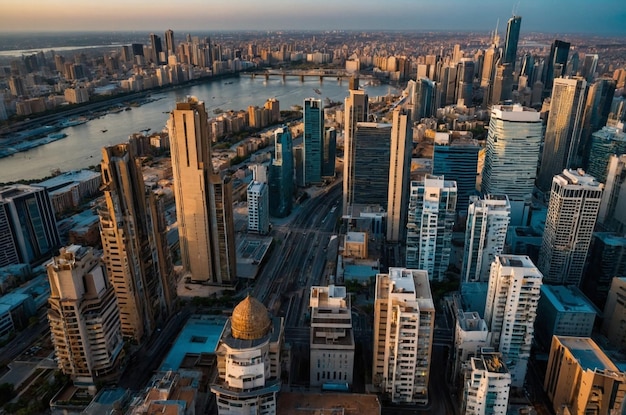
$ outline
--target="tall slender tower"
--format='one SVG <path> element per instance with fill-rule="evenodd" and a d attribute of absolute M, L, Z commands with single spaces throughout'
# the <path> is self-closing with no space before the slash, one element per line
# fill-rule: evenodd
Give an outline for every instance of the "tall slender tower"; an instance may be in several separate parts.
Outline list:
<path fill-rule="evenodd" d="M 502 63 L 507 63 L 511 65 L 512 72 L 515 68 L 517 49 L 521 24 L 522 16 L 512 16 L 508 21 Z"/>
<path fill-rule="evenodd" d="M 435 318 L 435 309 L 431 293 L 427 271 L 401 268 L 390 268 L 388 274 L 378 274 L 376 278 L 376 286 L 374 312 L 374 340 L 372 381 L 393 403 L 428 404 L 428 385 Z"/>
<path fill-rule="evenodd" d="M 161 205 L 152 192 L 145 186 L 141 169 L 141 162 L 133 145 L 129 144 L 120 144 L 102 149 L 103 160 L 101 166 L 106 208 L 99 211 L 100 218 L 101 236 L 108 276 L 117 295 L 122 323 L 122 332 L 124 336 L 141 341 L 144 334 L 150 335 L 154 329 L 157 321 L 164 321 L 173 310 L 175 295 L 175 279 L 165 235 L 165 222 Z"/>
<path fill-rule="evenodd" d="M 91 248 L 72 245 L 61 249 L 58 256 L 53 257 L 47 268 L 51 292 L 49 299 L 48 319 L 59 368 L 63 373 L 70 376 L 75 383 L 95 387 L 96 381 L 116 380 L 123 353 L 123 343 L 120 321 L 120 316 L 113 288 L 107 279 L 106 270 Z"/>
<path fill-rule="evenodd" d="M 356 149 L 354 135 L 357 123 L 367 121 L 368 115 L 368 97 L 363 90 L 358 90 L 358 79 L 351 80 L 351 86 L 349 90 L 349 95 L 345 100 L 344 109 L 345 113 L 344 130 L 344 160 L 343 183 L 343 216 L 349 216 L 352 214 L 354 177 L 356 164 L 355 160 L 356 154 Z"/>
<path fill-rule="evenodd" d="M 483 199 L 473 196 L 469 205 L 465 237 L 464 255 L 461 275 L 464 282 L 488 281 L 490 267 L 496 256 L 502 253 L 510 220 L 511 208 L 507 195 L 486 195 Z"/>
<path fill-rule="evenodd" d="M 492 334 L 492 346 L 502 353 L 511 374 L 511 387 L 522 387 L 526 376 L 527 366 L 534 335 L 534 324 L 543 276 L 527 256 L 509 255 L 501 255 L 496 257 L 491 266 L 485 312 L 485 320 Z"/>
<path fill-rule="evenodd" d="M 567 64 L 570 45 L 570 43 L 559 40 L 555 40 L 552 45 L 550 53 L 545 67 L 544 68 L 544 73 L 543 82 L 546 90 L 553 90 L 553 80 L 563 75 Z"/>
<path fill-rule="evenodd" d="M 165 32 L 165 47 L 167 55 L 170 56 L 175 54 L 176 46 L 174 40 L 174 34 L 173 30 L 169 29 Z"/>
<path fill-rule="evenodd" d="M 391 148 L 390 157 L 387 211 L 387 241 L 392 242 L 397 242 L 404 241 L 405 237 L 409 187 L 410 181 L 410 162 L 412 147 L 412 135 L 410 131 L 409 115 L 404 111 L 397 109 L 393 111 L 391 138 Z"/>
<path fill-rule="evenodd" d="M 171 114 L 168 126 L 170 133 L 175 196 L 180 240 L 181 258 L 184 269 L 191 281 L 210 284 L 233 285 L 236 278 L 236 266 L 232 204 L 232 185 L 227 177 L 223 179 L 213 171 L 211 155 L 211 143 L 208 132 L 207 115 L 203 102 L 194 97 L 189 97 L 186 102 L 177 103 L 176 108 Z"/>
<path fill-rule="evenodd" d="M 157 35 L 151 32 L 150 37 L 152 51 L 152 55 L 151 58 L 154 64 L 158 65 L 162 63 L 161 56 L 161 52 L 163 52 L 161 38 Z"/>
<path fill-rule="evenodd" d="M 558 284 L 579 285 L 581 280 L 596 220 L 598 216 L 603 190 L 603 184 L 597 182 L 594 177 L 587 175 L 583 170 L 571 170 L 567 169 L 553 178 L 548 210 L 543 237 L 538 260 L 538 266 L 545 278 L 545 282 L 551 284 Z"/>
<path fill-rule="evenodd" d="M 440 281 L 444 279 L 450 260 L 452 229 L 454 223 L 457 194 L 456 182 L 447 180 L 442 176 L 432 176 L 428 175 L 420 182 L 415 181 L 411 182 L 407 224 L 406 249 L 406 261 L 407 267 L 426 270 L 431 280 Z"/>
<path fill-rule="evenodd" d="M 286 126 L 275 131 L 275 155 L 269 170 L 270 215 L 276 217 L 282 218 L 287 216 L 291 213 L 294 184 L 294 165 L 293 142 L 291 134 Z"/>
<path fill-rule="evenodd" d="M 324 138 L 324 115 L 322 103 L 321 99 L 311 98 L 306 98 L 304 101 L 303 113 L 304 123 L 304 181 L 305 185 L 318 184 L 322 183 L 322 161 Z"/>

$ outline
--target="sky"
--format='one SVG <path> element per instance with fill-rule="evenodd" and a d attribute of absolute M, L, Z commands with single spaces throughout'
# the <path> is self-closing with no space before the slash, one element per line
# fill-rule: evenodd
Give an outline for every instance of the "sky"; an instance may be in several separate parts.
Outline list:
<path fill-rule="evenodd" d="M 499 17 L 501 29 L 515 9 L 522 18 L 522 32 L 583 33 L 626 36 L 626 6 L 623 0 L 378 0 L 234 0 L 228 1 L 195 0 L 0 0 L 0 32 L 92 31 L 150 31 L 161 32 L 169 28 L 180 31 L 257 30 L 402 30 L 491 31 Z"/>

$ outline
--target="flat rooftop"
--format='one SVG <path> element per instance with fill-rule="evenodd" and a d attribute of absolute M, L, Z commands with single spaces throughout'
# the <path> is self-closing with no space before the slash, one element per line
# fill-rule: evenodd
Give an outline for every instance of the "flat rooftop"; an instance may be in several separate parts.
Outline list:
<path fill-rule="evenodd" d="M 560 312 L 594 313 L 595 315 L 597 312 L 595 308 L 577 288 L 572 286 L 560 286 L 542 285 L 541 290 L 541 295 L 550 301 L 551 304 Z"/>
<path fill-rule="evenodd" d="M 611 360 L 599 347 L 591 338 L 580 337 L 556 336 L 560 343 L 569 350 L 572 355 L 576 359 L 583 370 L 597 370 L 601 371 L 608 370 L 618 372 L 619 370 Z"/>
<path fill-rule="evenodd" d="M 281 392 L 278 398 L 276 415 L 330 415 L 334 414 L 349 415 L 379 415 L 381 410 L 380 403 L 376 395 L 336 393 L 309 393 Z"/>
<path fill-rule="evenodd" d="M 176 339 L 169 352 L 160 367 L 159 371 L 175 371 L 179 369 L 186 355 L 189 354 L 214 353 L 226 322 L 228 318 L 221 316 L 215 316 L 195 315 L 189 318 L 189 319 Z"/>
<path fill-rule="evenodd" d="M 492 373 L 508 373 L 508 370 L 502 357 L 500 353 L 488 353 L 472 359 L 472 363 L 474 367 L 480 370 L 485 370 Z"/>
<path fill-rule="evenodd" d="M 535 264 L 532 261 L 528 256 L 522 255 L 500 255 L 498 256 L 500 263 L 504 266 L 522 268 L 536 268 Z"/>

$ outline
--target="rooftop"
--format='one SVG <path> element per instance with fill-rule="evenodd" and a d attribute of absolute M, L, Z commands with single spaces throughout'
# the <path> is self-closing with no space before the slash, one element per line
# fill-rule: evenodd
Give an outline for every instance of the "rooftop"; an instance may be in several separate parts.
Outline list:
<path fill-rule="evenodd" d="M 472 365 L 477 369 L 481 370 L 485 370 L 492 373 L 508 373 L 508 370 L 504 362 L 500 353 L 485 353 L 477 357 L 472 359 Z"/>
<path fill-rule="evenodd" d="M 277 415 L 320 415 L 324 414 L 329 415 L 337 414 L 346 415 L 379 415 L 381 410 L 380 403 L 376 395 L 351 394 L 339 393 L 306 393 L 282 392 L 279 396 L 277 404 Z"/>
<path fill-rule="evenodd" d="M 522 105 L 494 105 L 492 108 L 492 116 L 505 121 L 522 122 L 541 122 L 540 117 L 540 113 L 533 109 L 520 106 Z"/>
<path fill-rule="evenodd" d="M 37 185 L 47 188 L 49 190 L 55 190 L 66 186 L 75 183 L 82 182 L 98 178 L 102 175 L 97 172 L 89 170 L 81 170 L 79 171 L 74 171 L 66 172 L 39 183 Z"/>
<path fill-rule="evenodd" d="M 553 180 L 559 181 L 562 186 L 574 186 L 589 187 L 595 189 L 602 189 L 604 185 L 598 182 L 594 177 L 589 175 L 582 169 L 572 170 L 574 169 L 564 169 L 562 173 L 554 176 Z"/>
<path fill-rule="evenodd" d="M 522 255 L 500 255 L 498 256 L 500 263 L 504 266 L 520 268 L 536 268 L 535 264 L 532 261 L 528 256 Z"/>
<path fill-rule="evenodd" d="M 547 299 L 559 312 L 567 312 L 590 313 L 596 314 L 596 309 L 583 294 L 583 293 L 574 286 L 560 286 L 542 285 L 541 290 L 541 295 Z"/>
<path fill-rule="evenodd" d="M 597 232 L 592 235 L 597 238 L 601 241 L 606 245 L 611 246 L 626 247 L 626 236 L 624 236 L 608 232 Z"/>
<path fill-rule="evenodd" d="M 583 370 L 600 370 L 598 371 L 608 370 L 618 372 L 618 369 L 608 357 L 591 338 L 579 337 L 555 336 L 562 345 L 569 350 L 573 357 L 576 359 Z"/>
<path fill-rule="evenodd" d="M 368 235 L 364 232 L 348 232 L 346 235 L 346 242 L 355 242 L 364 243 L 367 236 Z"/>

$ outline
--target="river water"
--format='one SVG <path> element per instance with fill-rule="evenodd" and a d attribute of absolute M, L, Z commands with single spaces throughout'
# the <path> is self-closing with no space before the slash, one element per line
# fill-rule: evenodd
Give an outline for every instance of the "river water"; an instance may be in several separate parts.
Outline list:
<path fill-rule="evenodd" d="M 242 75 L 238 78 L 224 79 L 153 94 L 154 101 L 128 111 L 113 113 L 91 120 L 84 124 L 67 128 L 59 131 L 68 135 L 66 138 L 23 152 L 0 159 L 0 183 L 26 179 L 36 179 L 48 176 L 54 170 L 69 171 L 88 167 L 100 163 L 102 147 L 127 141 L 130 134 L 149 128 L 153 131 L 161 131 L 165 126 L 170 112 L 178 101 L 185 100 L 186 96 L 193 95 L 204 101 L 210 118 L 214 116 L 213 110 L 219 108 L 223 110 L 236 110 L 245 109 L 250 105 L 262 106 L 269 97 L 279 99 L 281 110 L 288 110 L 294 105 L 303 105 L 303 100 L 309 97 L 328 98 L 334 101 L 342 101 L 347 95 L 348 82 L 327 78 L 322 83 L 316 77 L 306 78 L 303 83 L 298 77 L 288 77 L 284 80 L 277 76 L 266 79 L 260 75 L 253 79 L 249 76 Z M 371 98 L 398 92 L 386 85 L 363 87 Z M 316 93 L 315 89 L 319 90 L 320 96 Z"/>

